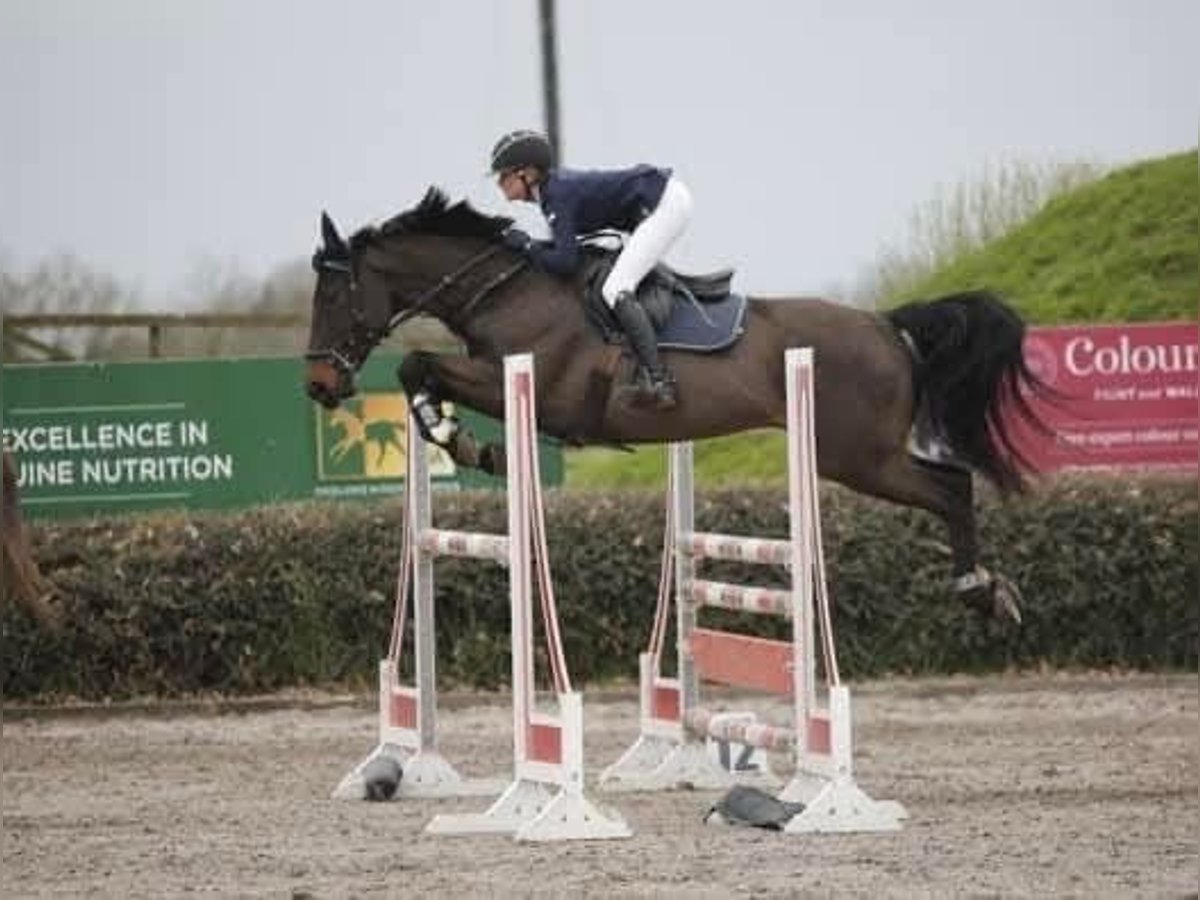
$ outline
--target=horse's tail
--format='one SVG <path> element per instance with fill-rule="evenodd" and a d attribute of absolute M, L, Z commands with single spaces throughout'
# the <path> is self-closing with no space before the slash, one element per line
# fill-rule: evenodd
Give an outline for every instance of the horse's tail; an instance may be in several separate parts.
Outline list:
<path fill-rule="evenodd" d="M 1027 401 L 1027 394 L 1048 396 L 1053 393 L 1028 367 L 1022 350 L 1026 326 L 1018 314 L 997 295 L 982 289 L 900 307 L 886 314 L 892 325 L 908 334 L 914 354 L 914 380 L 915 408 L 922 409 L 935 433 L 948 444 L 955 456 L 992 482 L 1002 493 L 1019 492 L 1026 487 L 1026 475 L 1035 471 L 1035 467 L 1014 441 L 1010 431 L 1012 412 L 1042 431 L 1047 430 Z"/>

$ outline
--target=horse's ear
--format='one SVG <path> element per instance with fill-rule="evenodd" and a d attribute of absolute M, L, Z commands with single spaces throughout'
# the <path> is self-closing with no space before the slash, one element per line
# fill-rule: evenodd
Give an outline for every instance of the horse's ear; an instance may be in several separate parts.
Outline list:
<path fill-rule="evenodd" d="M 339 234 L 334 223 L 327 212 L 322 211 L 321 227 L 325 253 L 334 258 L 349 256 L 349 250 L 345 242 Z"/>

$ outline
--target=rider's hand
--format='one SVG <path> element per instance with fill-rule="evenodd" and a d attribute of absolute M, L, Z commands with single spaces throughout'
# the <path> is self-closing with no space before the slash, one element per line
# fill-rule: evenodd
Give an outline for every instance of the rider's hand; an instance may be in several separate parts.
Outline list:
<path fill-rule="evenodd" d="M 501 238 L 505 246 L 512 250 L 525 255 L 530 253 L 533 243 L 532 238 L 525 232 L 517 228 L 509 228 L 502 233 Z"/>

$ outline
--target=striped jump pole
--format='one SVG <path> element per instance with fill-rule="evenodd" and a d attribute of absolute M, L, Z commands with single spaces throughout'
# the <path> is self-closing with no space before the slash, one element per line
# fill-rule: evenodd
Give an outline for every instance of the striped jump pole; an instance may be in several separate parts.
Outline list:
<path fill-rule="evenodd" d="M 806 805 L 785 827 L 788 832 L 896 830 L 906 813 L 898 803 L 873 801 L 853 782 L 850 697 L 839 676 L 826 587 L 817 486 L 814 422 L 813 354 L 808 347 L 786 352 L 786 371 L 790 533 L 788 539 L 750 538 L 695 530 L 692 444 L 672 444 L 669 459 L 667 526 L 659 597 L 649 649 L 639 657 L 640 733 L 634 745 L 599 777 L 605 790 L 665 790 L 686 787 L 721 789 L 743 780 L 713 759 L 706 745 L 708 738 L 790 755 L 795 773 L 778 797 Z M 791 719 L 785 727 L 759 723 L 754 716 L 713 712 L 701 702 L 700 683 L 711 682 L 789 697 Z M 791 640 L 771 640 L 699 626 L 699 612 L 708 606 L 791 619 Z M 697 564 L 707 558 L 788 568 L 792 585 L 786 590 L 730 584 L 697 577 Z M 674 678 L 661 672 L 674 585 L 677 666 Z M 752 779 L 771 780 L 770 772 L 749 773 Z"/>
<path fill-rule="evenodd" d="M 346 775 L 332 793 L 338 799 L 364 799 L 371 795 L 371 780 L 380 776 L 388 778 L 388 765 L 401 776 L 394 794 L 388 799 L 496 795 L 504 788 L 504 778 L 465 779 L 440 753 L 437 735 L 436 652 L 434 559 L 446 556 L 470 557 L 504 564 L 508 563 L 508 536 L 434 529 L 432 522 L 431 485 L 428 457 L 431 448 L 421 438 L 411 411 L 407 427 L 405 495 L 401 559 L 395 592 L 396 596 L 389 651 L 378 667 L 378 743 L 375 749 Z M 400 675 L 409 611 L 410 585 L 414 601 L 412 613 L 414 682 L 402 682 Z"/>
<path fill-rule="evenodd" d="M 511 614 L 514 778 L 498 799 L 483 813 L 437 815 L 425 829 L 432 834 L 512 833 L 519 841 L 628 838 L 633 833 L 618 815 L 595 806 L 584 793 L 582 696 L 571 689 L 550 577 L 536 437 L 535 387 L 532 355 L 505 357 L 506 447 L 509 509 L 506 557 L 509 569 Z M 544 640 L 551 669 L 557 712 L 543 712 L 536 707 L 533 578 L 536 571 L 540 597 Z"/>

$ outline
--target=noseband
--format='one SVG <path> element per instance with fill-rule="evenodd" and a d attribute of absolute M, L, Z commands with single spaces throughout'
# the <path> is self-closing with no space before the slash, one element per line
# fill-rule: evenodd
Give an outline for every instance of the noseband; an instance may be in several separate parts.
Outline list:
<path fill-rule="evenodd" d="M 461 265 L 444 276 L 410 302 L 400 304 L 401 309 L 392 315 L 383 327 L 375 328 L 369 325 L 360 303 L 356 302 L 358 283 L 353 262 L 324 258 L 320 250 L 313 258 L 313 269 L 345 273 L 350 278 L 351 329 L 348 337 L 341 347 L 309 352 L 304 356 L 309 361 L 328 361 L 342 377 L 349 377 L 359 368 L 373 349 L 398 326 L 409 319 L 430 311 L 436 300 L 505 248 L 503 244 L 493 244 L 468 259 Z M 522 257 L 517 263 L 504 269 L 480 287 L 453 315 L 457 323 L 463 323 L 488 295 L 515 276 L 528 265 L 528 261 Z M 455 327 L 448 309 L 444 314 L 447 326 Z M 375 271 L 387 274 L 400 274 L 392 270 L 376 267 Z"/>

